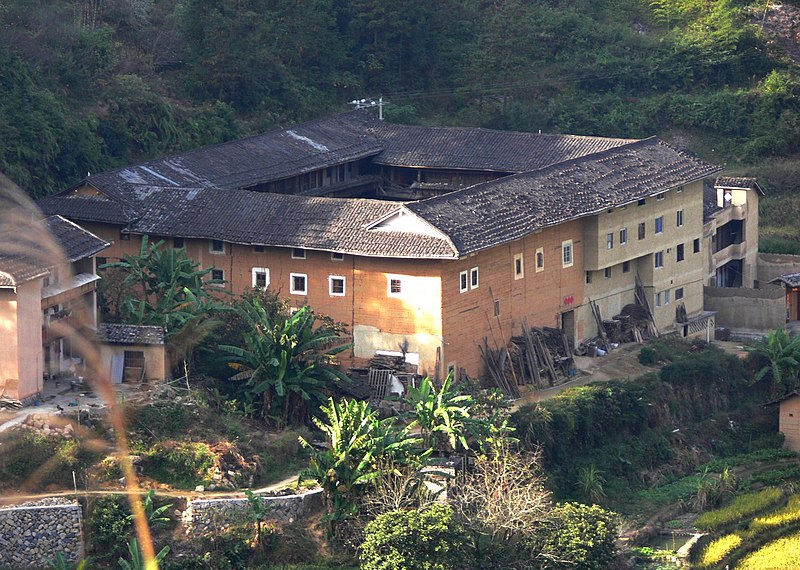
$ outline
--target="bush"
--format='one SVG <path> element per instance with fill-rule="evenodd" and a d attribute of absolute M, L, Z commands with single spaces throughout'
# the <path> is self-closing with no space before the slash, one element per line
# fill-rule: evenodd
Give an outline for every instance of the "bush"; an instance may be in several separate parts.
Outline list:
<path fill-rule="evenodd" d="M 568 568 L 574 570 L 606 570 L 613 567 L 616 555 L 617 521 L 616 515 L 596 505 L 590 506 L 577 503 L 565 503 L 555 506 L 551 516 L 553 527 L 544 538 L 544 552 L 553 556 L 556 568 Z"/>
<path fill-rule="evenodd" d="M 361 547 L 360 557 L 363 570 L 446 570 L 468 567 L 468 548 L 464 530 L 456 518 L 451 506 L 435 505 L 426 510 L 392 511 L 381 515 L 366 525 L 364 542 Z"/>
<path fill-rule="evenodd" d="M 743 520 L 778 503 L 784 497 L 780 488 L 767 488 L 755 493 L 750 493 L 736 497 L 732 502 L 724 507 L 703 514 L 695 521 L 694 526 L 701 530 L 716 530 Z"/>

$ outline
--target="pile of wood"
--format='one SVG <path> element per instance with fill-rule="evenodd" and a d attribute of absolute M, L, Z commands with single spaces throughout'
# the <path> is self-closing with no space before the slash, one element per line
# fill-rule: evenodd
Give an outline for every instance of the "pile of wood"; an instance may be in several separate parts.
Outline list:
<path fill-rule="evenodd" d="M 556 385 L 565 381 L 574 374 L 573 350 L 564 332 L 560 329 L 546 327 L 540 328 L 530 328 L 523 319 L 522 335 L 512 337 L 508 346 L 497 349 L 490 348 L 486 338 L 480 350 L 487 370 L 487 383 L 502 390 L 511 397 L 519 397 L 519 385 L 533 385 L 539 388 Z"/>

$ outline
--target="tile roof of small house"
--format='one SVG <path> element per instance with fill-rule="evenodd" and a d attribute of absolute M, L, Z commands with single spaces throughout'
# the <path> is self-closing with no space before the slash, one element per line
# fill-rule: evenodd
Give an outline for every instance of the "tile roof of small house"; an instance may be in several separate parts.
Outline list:
<path fill-rule="evenodd" d="M 651 138 L 526 173 L 506 177 L 407 205 L 408 209 L 423 218 L 452 239 L 461 256 L 521 238 L 539 229 L 620 206 L 714 174 L 719 168 L 706 163 L 655 138 Z"/>
<path fill-rule="evenodd" d="M 99 342 L 110 344 L 141 345 L 164 345 L 164 331 L 162 327 L 157 326 L 103 323 L 99 325 L 97 331 L 97 338 Z"/>
<path fill-rule="evenodd" d="M 14 230 L 0 236 L 0 287 L 10 288 L 47 274 L 51 268 L 61 261 L 62 253 L 70 263 L 89 257 L 110 246 L 107 242 L 60 216 L 51 216 L 40 221 L 21 225 Z M 53 239 L 48 239 L 48 233 Z"/>

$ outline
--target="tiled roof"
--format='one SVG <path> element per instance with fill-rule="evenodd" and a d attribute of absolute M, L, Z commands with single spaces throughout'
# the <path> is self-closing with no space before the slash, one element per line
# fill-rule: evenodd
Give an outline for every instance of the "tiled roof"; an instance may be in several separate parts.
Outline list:
<path fill-rule="evenodd" d="M 164 331 L 162 327 L 155 326 L 120 324 L 109 324 L 107 323 L 98 325 L 97 336 L 98 341 L 110 344 L 149 345 L 164 345 Z"/>
<path fill-rule="evenodd" d="M 766 195 L 755 178 L 745 177 L 719 176 L 715 182 L 715 187 L 735 189 L 752 189 L 757 191 L 761 196 Z"/>
<path fill-rule="evenodd" d="M 503 243 L 519 239 L 539 229 L 622 205 L 713 174 L 720 169 L 654 138 L 650 138 L 583 158 L 551 166 L 537 171 L 511 176 L 407 205 L 409 209 L 449 236 L 462 256 Z"/>
<path fill-rule="evenodd" d="M 295 247 L 369 256 L 451 258 L 456 256 L 447 239 L 407 233 L 369 230 L 367 225 L 400 209 L 398 203 L 377 200 L 325 198 L 240 191 L 233 192 L 212 188 L 199 190 L 170 189 L 154 194 L 143 202 L 143 217 L 131 226 L 130 232 L 145 234 L 207 239 L 218 239 L 235 243 L 285 247 Z"/>
<path fill-rule="evenodd" d="M 52 267 L 61 261 L 60 257 L 62 253 L 72 262 L 91 256 L 108 247 L 108 243 L 60 216 L 51 216 L 40 221 L 22 224 L 14 231 L 6 233 L 0 237 L 0 287 L 13 287 L 30 280 L 46 275 Z"/>
<path fill-rule="evenodd" d="M 501 131 L 479 128 L 433 127 L 398 125 L 380 122 L 370 128 L 382 142 L 383 150 L 372 162 L 395 166 L 474 170 L 514 173 L 535 170 L 557 163 L 631 143 L 632 139 L 627 139 Z"/>

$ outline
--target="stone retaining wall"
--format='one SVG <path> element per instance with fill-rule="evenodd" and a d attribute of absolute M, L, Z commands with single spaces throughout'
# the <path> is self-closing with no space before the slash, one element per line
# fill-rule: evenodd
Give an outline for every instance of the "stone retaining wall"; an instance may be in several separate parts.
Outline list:
<path fill-rule="evenodd" d="M 247 498 L 233 498 L 229 499 L 195 499 L 187 502 L 187 507 L 182 516 L 183 524 L 187 534 L 196 533 L 212 532 L 220 528 L 245 522 L 252 514 L 252 509 Z M 291 522 L 321 509 L 323 505 L 322 496 L 322 489 L 299 495 L 275 496 L 265 496 L 261 497 L 268 508 L 267 519 L 276 520 L 280 522 Z"/>
<path fill-rule="evenodd" d="M 23 568 L 49 568 L 49 563 L 60 552 L 67 561 L 76 561 L 83 558 L 84 552 L 81 506 L 74 502 L 58 504 L 41 504 L 37 504 L 0 508 L 0 567 Z"/>

